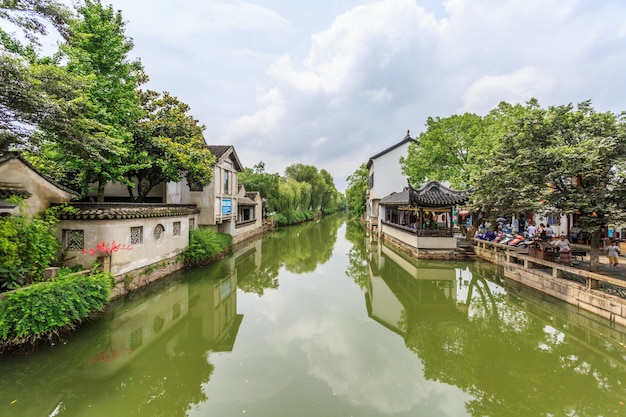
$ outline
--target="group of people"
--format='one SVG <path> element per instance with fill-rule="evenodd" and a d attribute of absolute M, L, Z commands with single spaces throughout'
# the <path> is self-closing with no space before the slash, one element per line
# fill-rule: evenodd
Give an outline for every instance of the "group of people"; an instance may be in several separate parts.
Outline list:
<path fill-rule="evenodd" d="M 534 222 L 527 227 L 526 232 L 529 238 L 533 238 L 537 237 L 543 240 L 551 241 L 554 236 L 555 238 L 555 231 L 551 228 L 550 224 L 545 225 L 542 223 L 537 227 Z"/>
<path fill-rule="evenodd" d="M 545 225 L 541 223 L 537 227 L 534 222 L 527 226 L 526 233 L 527 237 L 546 241 L 551 243 L 554 248 L 558 251 L 560 262 L 566 264 L 572 264 L 572 259 L 570 243 L 564 234 L 560 235 L 559 239 L 554 239 L 556 235 L 550 224 Z M 609 266 L 611 270 L 615 270 L 619 263 L 620 247 L 616 240 L 611 240 L 609 245 L 605 247 L 606 252 L 609 260 Z M 494 240 L 497 235 L 493 230 L 489 229 L 486 233 L 482 233 L 476 237 L 480 239 L 489 240 Z"/>

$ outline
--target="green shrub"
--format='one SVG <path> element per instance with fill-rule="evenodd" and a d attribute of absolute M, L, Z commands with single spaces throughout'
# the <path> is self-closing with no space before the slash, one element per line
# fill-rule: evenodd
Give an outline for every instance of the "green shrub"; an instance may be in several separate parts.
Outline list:
<path fill-rule="evenodd" d="M 109 273 L 102 272 L 89 275 L 74 274 L 57 277 L 54 281 L 34 284 L 28 287 L 8 294 L 5 300 L 0 302 L 0 344 L 4 347 L 8 344 L 18 344 L 22 342 L 34 343 L 42 339 L 49 338 L 63 328 L 71 328 L 94 313 L 103 309 L 109 301 L 113 279 Z"/>
<path fill-rule="evenodd" d="M 27 283 L 41 281 L 43 270 L 51 265 L 56 259 L 60 246 L 54 235 L 54 228 L 58 221 L 53 215 L 52 211 L 31 219 L 22 212 L 18 215 L 14 215 L 0 218 L 0 281 L 7 283 L 7 288 L 23 281 Z"/>
<path fill-rule="evenodd" d="M 192 231 L 188 247 L 181 253 L 181 259 L 186 264 L 191 264 L 198 263 L 211 258 L 225 251 L 232 244 L 232 236 L 228 234 L 216 233 L 207 228 L 197 228 Z"/>
<path fill-rule="evenodd" d="M 276 213 L 271 217 L 273 217 L 276 224 L 279 225 L 283 226 L 289 224 L 287 217 L 281 213 Z"/>

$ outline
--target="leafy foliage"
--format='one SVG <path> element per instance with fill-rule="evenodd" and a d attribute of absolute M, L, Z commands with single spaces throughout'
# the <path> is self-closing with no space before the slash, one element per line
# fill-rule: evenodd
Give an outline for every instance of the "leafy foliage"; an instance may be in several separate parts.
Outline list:
<path fill-rule="evenodd" d="M 580 227 L 594 233 L 591 252 L 592 271 L 597 265 L 600 229 L 611 223 L 618 224 L 624 221 L 623 202 L 626 198 L 626 125 L 624 116 L 610 113 L 597 113 L 588 102 L 542 108 L 536 99 L 532 99 L 525 105 L 513 105 L 502 103 L 483 118 L 473 115 L 453 116 L 443 119 L 428 119 L 428 128 L 409 149 L 409 154 L 402 162 L 404 170 L 415 184 L 427 179 L 447 180 L 453 184 L 471 187 L 470 200 L 475 209 L 472 213 L 483 213 L 487 216 L 508 216 L 528 211 L 540 214 L 557 213 L 578 215 Z"/>
<path fill-rule="evenodd" d="M 362 216 L 366 210 L 368 187 L 368 178 L 369 172 L 364 162 L 355 172 L 347 177 L 346 202 L 347 207 L 354 217 L 358 217 Z"/>
<path fill-rule="evenodd" d="M 265 164 L 261 161 L 252 168 L 245 168 L 243 172 L 239 173 L 238 180 L 244 186 L 247 191 L 259 191 L 265 200 L 264 214 L 274 212 L 278 210 L 279 190 L 280 175 L 277 173 L 271 174 L 265 172 Z"/>
<path fill-rule="evenodd" d="M 180 259 L 187 265 L 199 264 L 212 258 L 224 252 L 232 244 L 232 236 L 227 234 L 217 233 L 207 228 L 197 228 L 192 231 L 190 237 L 189 245 L 180 255 Z"/>
<path fill-rule="evenodd" d="M 87 0 L 78 9 L 79 17 L 69 25 L 74 34 L 60 47 L 67 60 L 67 71 L 74 76 L 91 77 L 86 93 L 94 108 L 90 115 L 91 119 L 102 124 L 100 131 L 95 134 L 111 146 L 99 153 L 100 159 L 86 159 L 81 156 L 75 157 L 73 162 L 85 175 L 84 188 L 90 183 L 98 183 L 98 200 L 103 201 L 104 186 L 111 181 L 126 183 L 126 174 L 137 167 L 125 158 L 132 153 L 130 146 L 132 136 L 131 129 L 134 123 L 141 118 L 142 113 L 136 89 L 146 79 L 140 61 L 129 61 L 128 56 L 133 47 L 133 42 L 124 33 L 125 25 L 120 12 L 115 12 L 111 6 L 105 7 L 98 1 Z M 60 155 L 63 156 L 63 149 L 58 149 Z"/>
<path fill-rule="evenodd" d="M 40 217 L 30 218 L 24 213 L 0 218 L 0 281 L 7 283 L 3 286 L 8 289 L 23 281 L 27 283 L 41 281 L 43 270 L 48 267 L 56 258 L 60 245 L 55 238 L 54 231 L 57 219 L 49 213 L 45 213 Z"/>
<path fill-rule="evenodd" d="M 176 182 L 184 178 L 189 182 L 204 187 L 211 182 L 212 170 L 208 168 L 215 164 L 215 157 L 206 146 L 202 132 L 205 127 L 189 114 L 190 107 L 168 93 L 161 95 L 153 91 L 140 92 L 141 104 L 145 112 L 145 117 L 138 122 L 134 130 L 132 145 L 133 151 L 128 156 L 129 166 L 135 166 L 126 173 L 129 182 L 135 181 L 134 186 L 128 186 L 132 201 L 142 202 L 153 187 L 164 182 Z"/>
<path fill-rule="evenodd" d="M 56 277 L 55 281 L 35 284 L 27 288 L 8 294 L 5 300 L 0 303 L 0 346 L 5 348 L 13 344 L 26 343 L 33 343 L 46 338 L 65 327 L 71 327 L 103 308 L 109 301 L 112 282 L 112 277 L 106 273 L 98 273 L 90 275 L 76 274 Z"/>

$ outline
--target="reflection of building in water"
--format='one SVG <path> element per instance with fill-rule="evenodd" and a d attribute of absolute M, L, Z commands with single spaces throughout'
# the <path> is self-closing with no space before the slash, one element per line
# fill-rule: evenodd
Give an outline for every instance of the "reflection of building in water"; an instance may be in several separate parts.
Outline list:
<path fill-rule="evenodd" d="M 366 301 L 370 317 L 396 332 L 406 336 L 411 324 L 427 316 L 432 320 L 431 314 L 439 316 L 438 320 L 457 320 L 464 317 L 463 307 L 457 308 L 457 271 L 453 265 L 420 261 L 420 267 L 416 266 L 415 260 L 383 244 L 371 246 L 377 248 L 377 252 L 370 252 L 370 278 Z"/>
<path fill-rule="evenodd" d="M 146 349 L 163 351 L 166 356 L 173 357 L 181 354 L 192 345 L 203 351 L 231 351 L 244 315 L 237 314 L 237 277 L 239 268 L 250 269 L 260 264 L 260 248 L 246 246 L 247 250 L 240 252 L 235 251 L 233 255 L 217 264 L 197 271 L 197 279 L 181 282 L 172 282 L 166 287 L 156 291 L 154 295 L 143 298 L 140 304 L 126 303 L 121 313 L 113 312 L 106 341 L 101 342 L 98 352 L 87 358 L 86 373 L 92 377 L 103 377 L 115 373 L 125 366 L 140 359 Z"/>
<path fill-rule="evenodd" d="M 188 284 L 180 284 L 170 286 L 136 306 L 125 310 L 111 320 L 109 328 L 108 341 L 103 344 L 99 352 L 89 357 L 87 361 L 89 372 L 93 376 L 113 373 L 131 361 L 147 347 L 159 339 L 188 315 L 189 303 L 189 297 Z"/>
<path fill-rule="evenodd" d="M 201 337 L 212 351 L 231 351 L 233 347 L 237 333 L 243 317 L 237 313 L 236 293 L 237 287 L 236 270 L 231 270 L 230 275 L 218 280 L 206 288 L 205 294 L 197 294 L 194 299 L 190 300 L 189 329 L 190 333 Z"/>

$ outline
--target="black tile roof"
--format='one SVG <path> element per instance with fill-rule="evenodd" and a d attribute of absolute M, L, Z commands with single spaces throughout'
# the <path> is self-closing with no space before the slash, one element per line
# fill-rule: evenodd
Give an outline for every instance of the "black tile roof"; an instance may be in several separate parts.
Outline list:
<path fill-rule="evenodd" d="M 194 205 L 173 205 L 161 204 L 163 205 L 138 203 L 137 204 L 125 203 L 73 203 L 71 209 L 62 209 L 57 213 L 57 217 L 62 220 L 103 220 L 144 218 L 182 216 L 200 212 Z"/>
<path fill-rule="evenodd" d="M 422 187 L 416 190 L 410 184 L 401 192 L 397 193 L 393 193 L 383 198 L 379 203 L 381 205 L 410 205 L 414 207 L 448 207 L 466 202 L 468 198 L 466 190 L 461 191 L 453 190 L 436 181 L 431 181 Z"/>

